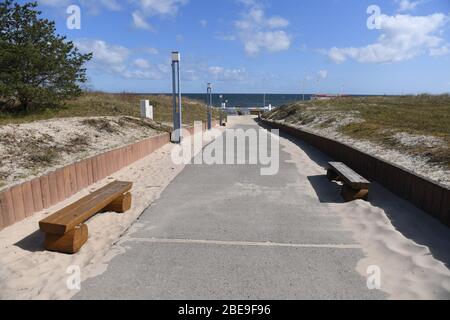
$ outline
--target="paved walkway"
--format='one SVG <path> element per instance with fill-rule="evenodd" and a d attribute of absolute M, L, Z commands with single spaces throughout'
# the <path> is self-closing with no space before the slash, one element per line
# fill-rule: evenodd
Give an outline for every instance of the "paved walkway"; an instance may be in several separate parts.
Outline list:
<path fill-rule="evenodd" d="M 319 200 L 313 188 L 314 181 L 298 169 L 288 150 L 281 149 L 280 172 L 275 176 L 261 176 L 258 165 L 189 165 L 166 189 L 159 200 L 146 210 L 134 229 L 119 245 L 125 248 L 124 253 L 117 256 L 110 261 L 106 272 L 82 283 L 82 290 L 74 299 L 293 299 L 381 299 L 387 296 L 382 292 L 367 289 L 366 280 L 355 269 L 359 260 L 364 257 L 361 246 L 352 239 L 351 232 L 343 227 L 338 216 Z M 235 126 L 245 129 L 258 127 L 252 120 Z M 339 199 L 338 191 L 330 187 L 328 196 Z M 317 164 L 311 160 L 311 168 L 319 173 Z"/>

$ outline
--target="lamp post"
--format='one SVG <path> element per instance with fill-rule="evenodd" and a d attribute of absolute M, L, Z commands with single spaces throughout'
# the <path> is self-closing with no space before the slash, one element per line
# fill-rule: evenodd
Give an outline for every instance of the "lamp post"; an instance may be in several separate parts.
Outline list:
<path fill-rule="evenodd" d="M 220 122 L 219 123 L 221 127 L 223 123 L 223 112 L 222 114 L 223 110 L 222 109 L 224 108 L 223 97 L 223 95 L 220 95 L 220 97 L 221 103 L 219 111 L 220 115 L 220 120 L 219 120 Z"/>
<path fill-rule="evenodd" d="M 208 83 L 207 86 L 207 113 L 208 111 L 207 118 L 207 126 L 208 130 L 211 130 L 212 128 L 212 87 L 211 83 Z"/>
<path fill-rule="evenodd" d="M 229 101 L 227 100 L 226 99 L 223 105 L 223 107 L 225 118 L 223 125 L 224 126 L 226 126 L 227 121 L 228 121 L 227 117 L 228 115 L 227 110 L 227 106 Z"/>
<path fill-rule="evenodd" d="M 305 101 L 305 90 L 306 82 L 306 78 L 304 78 L 302 82 L 302 101 Z"/>
<path fill-rule="evenodd" d="M 171 139 L 173 143 L 180 143 L 182 138 L 181 134 L 182 118 L 182 106 L 180 84 L 180 52 L 172 52 L 172 69 L 173 91 L 173 127 L 174 131 L 173 131 Z"/>

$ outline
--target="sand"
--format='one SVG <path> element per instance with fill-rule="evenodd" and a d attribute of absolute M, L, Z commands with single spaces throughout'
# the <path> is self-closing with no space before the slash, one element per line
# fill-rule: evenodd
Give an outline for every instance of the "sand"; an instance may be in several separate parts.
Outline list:
<path fill-rule="evenodd" d="M 12 124 L 0 126 L 0 190 L 12 185 L 43 175 L 48 172 L 86 158 L 156 135 L 160 133 L 148 126 L 138 118 L 126 117 L 93 117 L 81 118 L 75 117 L 71 118 L 53 119 L 21 124 Z"/>
<path fill-rule="evenodd" d="M 83 280 L 96 275 L 106 270 L 108 260 L 121 252 L 119 248 L 113 246 L 120 238 L 133 224 L 147 207 L 158 198 L 167 185 L 183 170 L 184 165 L 174 165 L 171 156 L 171 152 L 175 145 L 169 144 L 145 158 L 103 180 L 59 204 L 36 214 L 29 218 L 5 229 L 0 232 L 0 299 L 68 299 L 78 292 L 67 288 L 66 282 L 70 274 L 67 273 L 69 267 L 74 265 L 79 267 L 82 271 L 81 276 Z M 115 179 L 130 181 L 134 183 L 132 191 L 133 203 L 131 210 L 123 214 L 111 213 L 98 214 L 88 221 L 89 235 L 88 241 L 76 255 L 70 255 L 43 251 L 43 235 L 38 229 L 38 222 L 50 213 L 62 208 Z"/>
<path fill-rule="evenodd" d="M 77 265 L 81 267 L 83 280 L 96 276 L 106 271 L 109 261 L 114 257 L 124 252 L 127 248 L 116 245 L 129 228 L 139 228 L 138 218 L 145 208 L 151 204 L 177 174 L 183 170 L 184 165 L 173 165 L 170 155 L 173 146 L 168 145 L 135 164 L 115 174 L 111 178 L 134 181 L 133 196 L 134 201 L 132 210 L 125 214 L 108 213 L 97 215 L 88 222 L 90 237 L 87 243 L 77 255 L 68 255 L 41 251 L 42 236 L 37 230 L 38 221 L 48 213 L 62 207 L 88 193 L 86 190 L 61 204 L 38 214 L 0 232 L 0 299 L 68 299 L 78 292 L 67 289 L 66 282 L 69 275 L 65 272 L 70 265 Z M 354 239 L 363 249 L 365 257 L 358 262 L 353 271 L 367 277 L 366 270 L 369 265 L 378 265 L 381 270 L 381 289 L 392 299 L 450 299 L 450 234 L 449 229 L 423 212 L 374 183 L 371 190 L 371 202 L 357 201 L 343 204 L 337 192 L 327 201 L 322 201 L 322 205 L 327 207 L 330 213 L 339 217 L 343 227 L 351 233 Z M 320 152 L 304 144 L 298 145 L 286 139 L 280 139 L 282 149 L 290 154 L 292 162 L 296 164 L 305 194 L 320 200 L 306 177 L 321 175 L 325 172 L 323 167 L 328 159 Z M 230 116 L 230 123 L 245 123 L 252 120 L 245 117 L 236 119 Z M 254 192 L 252 186 L 239 186 L 243 192 Z M 100 182 L 88 189 L 93 190 L 110 180 Z M 330 190 L 330 182 L 326 181 L 325 189 Z"/>
<path fill-rule="evenodd" d="M 360 200 L 343 204 L 337 192 L 322 204 L 332 213 L 340 217 L 342 225 L 351 232 L 355 241 L 361 245 L 366 257 L 359 261 L 355 269 L 362 277 L 367 277 L 367 267 L 375 265 L 381 269 L 381 290 L 388 294 L 390 299 L 450 299 L 450 237 L 450 229 L 407 202 L 390 193 L 377 183 L 373 183 L 371 187 L 370 202 Z M 323 175 L 325 171 L 324 166 L 328 159 L 321 153 L 305 144 L 308 154 L 291 141 L 284 139 L 280 139 L 282 149 L 291 155 L 291 161 L 296 164 L 300 177 Z M 317 198 L 316 192 L 308 182 L 305 187 L 309 195 Z M 315 159 L 321 159 L 317 162 L 312 161 L 311 153 Z M 331 188 L 328 184 L 324 188 Z"/>
<path fill-rule="evenodd" d="M 359 200 L 344 204 L 339 194 L 339 186 L 335 186 L 334 191 L 331 183 L 324 179 L 325 183 L 322 187 L 329 195 L 322 195 L 324 199 L 319 199 L 317 194 L 307 178 L 313 176 L 322 176 L 326 173 L 325 166 L 330 159 L 318 150 L 302 142 L 299 145 L 289 140 L 280 138 L 280 148 L 292 156 L 289 162 L 295 163 L 298 173 L 300 186 L 305 195 L 316 199 L 326 206 L 330 213 L 339 217 L 343 228 L 348 230 L 352 235 L 356 243 L 360 244 L 366 256 L 355 265 L 355 271 L 365 278 L 368 276 L 367 271 L 369 266 L 378 266 L 381 271 L 381 290 L 387 294 L 389 299 L 450 299 L 450 229 L 421 210 L 390 192 L 377 183 L 372 183 L 369 202 Z M 252 121 L 249 117 L 229 117 L 230 123 L 246 124 Z M 258 192 L 249 185 L 240 187 L 236 192 Z M 283 197 L 275 194 L 274 201 Z"/>

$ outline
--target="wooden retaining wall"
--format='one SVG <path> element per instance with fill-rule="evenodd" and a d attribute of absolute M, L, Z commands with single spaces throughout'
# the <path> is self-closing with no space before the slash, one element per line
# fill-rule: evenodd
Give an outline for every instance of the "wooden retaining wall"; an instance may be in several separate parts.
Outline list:
<path fill-rule="evenodd" d="M 353 148 L 348 145 L 341 142 L 286 125 L 262 119 L 262 123 L 287 133 L 304 141 L 320 150 L 336 160 L 344 163 L 366 178 L 371 181 L 376 181 L 395 194 L 412 203 L 417 207 L 428 213 L 448 226 L 450 226 L 450 188 L 430 180 L 401 167 L 387 161 Z"/>
<path fill-rule="evenodd" d="M 78 192 L 139 160 L 149 155 L 166 144 L 170 142 L 170 133 L 164 133 L 141 141 L 136 143 L 103 153 L 56 170 L 34 179 L 11 187 L 1 192 L 0 193 L 0 230 L 12 225 L 42 210 L 50 207 L 69 198 Z M 195 129 L 191 127 L 186 129 L 193 135 Z M 203 124 L 203 130 L 206 130 L 206 124 Z M 213 124 L 217 126 L 217 120 Z"/>

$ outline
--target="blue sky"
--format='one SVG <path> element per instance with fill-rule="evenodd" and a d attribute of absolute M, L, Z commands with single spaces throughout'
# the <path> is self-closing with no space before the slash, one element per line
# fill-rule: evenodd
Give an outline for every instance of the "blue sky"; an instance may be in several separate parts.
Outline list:
<path fill-rule="evenodd" d="M 170 52 L 177 49 L 182 53 L 182 92 L 205 92 L 206 82 L 213 82 L 215 92 L 232 93 L 300 93 L 304 90 L 311 93 L 385 94 L 450 92 L 450 0 L 187 0 L 38 0 L 44 16 L 56 20 L 58 32 L 76 43 L 81 50 L 94 52 L 94 58 L 88 65 L 89 85 L 92 89 L 116 92 L 167 92 L 171 90 Z M 81 29 L 69 29 L 66 22 L 70 15 L 66 12 L 69 5 L 77 5 L 81 10 Z M 375 19 L 368 21 L 374 12 L 367 13 L 369 5 L 376 5 L 380 10 Z"/>

